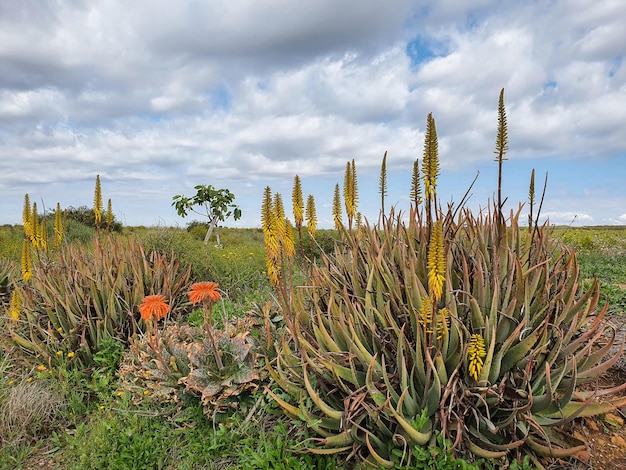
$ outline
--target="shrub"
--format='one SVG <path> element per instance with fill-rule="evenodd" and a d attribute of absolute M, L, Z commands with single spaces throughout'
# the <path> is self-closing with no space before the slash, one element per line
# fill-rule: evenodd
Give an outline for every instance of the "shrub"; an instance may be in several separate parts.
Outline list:
<path fill-rule="evenodd" d="M 133 239 L 110 235 L 94 246 L 78 243 L 61 246 L 55 257 L 40 256 L 30 281 L 18 283 L 18 288 L 22 301 L 20 317 L 16 322 L 7 323 L 1 335 L 3 346 L 10 349 L 30 363 L 45 363 L 50 367 L 71 353 L 74 361 L 84 367 L 94 365 L 93 357 L 111 337 L 123 342 L 141 329 L 137 309 L 144 296 L 157 292 L 163 292 L 173 301 L 171 308 L 174 316 L 181 305 L 179 293 L 190 284 L 190 267 L 182 267 L 177 258 L 154 252 L 146 252 L 140 243 Z"/>
<path fill-rule="evenodd" d="M 23 380 L 10 387 L 5 396 L 0 399 L 0 441 L 16 443 L 23 441 L 33 442 L 49 433 L 53 428 L 59 424 L 62 414 L 66 407 L 65 399 L 50 386 L 49 382 L 42 380 L 27 381 Z"/>
<path fill-rule="evenodd" d="M 212 310 L 213 304 L 220 297 L 216 283 L 205 282 L 192 284 L 189 296 L 192 303 L 203 302 L 203 327 L 170 325 L 160 330 L 157 323 L 162 300 L 156 296 L 146 298 L 140 308 L 144 318 L 152 317 L 153 322 L 148 334 L 135 338 L 123 360 L 119 375 L 125 389 L 130 390 L 134 396 L 140 399 L 146 396 L 164 402 L 186 402 L 193 397 L 200 398 L 206 414 L 210 416 L 237 408 L 241 400 L 258 389 L 262 377 L 259 351 L 271 332 L 268 318 L 263 329 L 252 314 L 224 323 L 220 329 L 215 327 Z M 257 341 L 264 336 L 265 341 Z"/>
<path fill-rule="evenodd" d="M 64 210 L 65 216 L 68 222 L 72 220 L 87 227 L 96 228 L 95 212 L 94 209 L 87 206 L 79 206 L 77 208 L 70 206 Z M 116 220 L 114 215 L 112 215 L 113 220 L 108 230 L 115 232 L 121 232 L 122 228 L 122 224 Z"/>
<path fill-rule="evenodd" d="M 322 254 L 319 262 L 309 261 L 304 270 L 309 278 L 297 288 L 290 282 L 291 258 L 285 255 L 289 249 L 276 224 L 277 216 L 266 195 L 263 209 L 268 257 L 279 275 L 275 287 L 286 326 L 285 336 L 277 344 L 277 357 L 269 373 L 290 399 L 266 389 L 291 418 L 301 420 L 319 436 L 306 442 L 310 452 L 355 455 L 371 467 L 393 468 L 399 454 L 411 465 L 410 448 L 435 446 L 437 434 L 449 448 L 470 460 L 508 458 L 521 451 L 534 456 L 563 457 L 584 449 L 584 444 L 562 433 L 559 427 L 577 417 L 603 413 L 626 403 L 626 398 L 616 396 L 625 386 L 594 392 L 577 391 L 577 386 L 597 377 L 618 361 L 624 346 L 612 350 L 616 335 L 615 327 L 604 319 L 608 308 L 599 306 L 600 291 L 597 279 L 585 290 L 581 285 L 576 255 L 553 238 L 548 225 L 519 228 L 520 209 L 506 218 L 502 212 L 501 191 L 488 212 L 477 215 L 462 209 L 443 211 L 434 197 L 438 168 L 434 120 L 429 116 L 423 168 L 426 191 L 424 206 L 413 205 L 405 223 L 403 214 L 381 213 L 378 226 L 365 225 L 358 230 L 341 227 L 341 240 L 330 254 Z M 506 144 L 502 104 L 498 137 L 500 164 Z M 533 211 L 534 178 L 531 178 L 531 215 Z"/>

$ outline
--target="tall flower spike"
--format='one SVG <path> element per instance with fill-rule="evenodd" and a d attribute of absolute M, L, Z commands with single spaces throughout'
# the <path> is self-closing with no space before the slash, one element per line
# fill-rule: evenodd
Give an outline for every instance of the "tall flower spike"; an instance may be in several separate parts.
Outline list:
<path fill-rule="evenodd" d="M 529 209 L 528 222 L 528 226 L 529 232 L 532 228 L 533 222 L 533 210 L 535 202 L 535 170 L 533 167 L 531 174 L 530 182 L 529 187 Z"/>
<path fill-rule="evenodd" d="M 307 228 L 312 237 L 316 237 L 315 236 L 317 225 L 317 220 L 315 204 L 314 195 L 308 195 L 307 202 L 306 210 Z"/>
<path fill-rule="evenodd" d="M 504 156 L 508 150 L 508 136 L 506 112 L 504 102 L 504 88 L 502 88 L 500 93 L 498 105 L 498 128 L 496 140 L 496 148 L 494 152 L 497 156 L 495 161 L 500 163 L 505 160 Z"/>
<path fill-rule="evenodd" d="M 386 169 L 387 151 L 385 151 L 382 162 L 379 183 L 379 191 L 381 195 L 381 206 L 382 214 L 385 215 L 385 197 L 388 193 L 387 188 L 387 173 Z"/>
<path fill-rule="evenodd" d="M 272 284 L 277 285 L 279 281 L 279 272 L 277 263 L 280 253 L 279 235 L 277 231 L 277 227 L 271 193 L 271 189 L 268 185 L 265 189 L 264 194 L 261 212 L 261 216 L 262 228 L 264 236 L 264 242 L 266 253 L 267 274 Z"/>
<path fill-rule="evenodd" d="M 503 161 L 507 159 L 504 156 L 508 149 L 508 137 L 506 113 L 504 103 L 504 88 L 502 88 L 500 93 L 498 107 L 498 130 L 496 140 L 496 148 L 494 152 L 497 155 L 495 160 L 498 164 L 498 186 L 497 191 L 498 205 L 497 207 L 500 224 L 503 223 L 502 204 L 502 169 Z M 502 236 L 500 225 L 499 225 L 499 239 Z"/>
<path fill-rule="evenodd" d="M 474 380 L 478 381 L 481 372 L 484 364 L 483 360 L 486 355 L 485 344 L 481 335 L 477 334 L 473 334 L 470 339 L 468 346 L 468 370 L 469 374 Z"/>
<path fill-rule="evenodd" d="M 295 255 L 295 244 L 293 232 L 293 227 L 291 223 L 288 218 L 285 217 L 283 227 L 284 231 L 283 242 L 283 247 L 285 255 L 289 258 L 293 258 Z"/>
<path fill-rule="evenodd" d="M 304 205 L 301 184 L 300 178 L 297 174 L 294 178 L 294 184 L 292 194 L 292 200 L 294 220 L 295 225 L 297 229 L 301 228 L 303 222 L 304 210 Z"/>
<path fill-rule="evenodd" d="M 95 225 L 99 228 L 102 220 L 103 210 L 103 206 L 101 188 L 101 184 L 99 174 L 96 177 L 95 189 L 94 194 L 94 207 Z"/>
<path fill-rule="evenodd" d="M 354 214 L 356 215 L 358 204 L 358 185 L 356 167 L 355 161 L 356 160 L 352 159 L 351 164 L 351 172 L 352 184 L 351 182 L 352 190 L 352 203 L 354 207 Z"/>
<path fill-rule="evenodd" d="M 421 308 L 419 313 L 419 317 L 418 321 L 423 327 L 426 333 L 431 334 L 433 333 L 432 326 L 432 321 L 433 301 L 430 295 L 421 298 Z"/>
<path fill-rule="evenodd" d="M 280 244 L 284 243 L 284 239 L 285 229 L 284 225 L 285 215 L 284 207 L 281 194 L 279 193 L 275 193 L 274 198 L 273 211 L 274 209 L 274 219 L 276 226 L 276 231 L 278 238 Z"/>
<path fill-rule="evenodd" d="M 358 196 L 357 181 L 355 161 L 354 158 L 351 162 L 347 162 L 344 178 L 344 203 L 349 226 L 352 227 L 352 222 L 356 216 L 357 208 Z"/>
<path fill-rule="evenodd" d="M 25 194 L 24 202 L 23 215 L 23 226 L 26 237 L 28 237 L 31 241 L 33 238 L 33 233 L 31 221 L 31 207 L 29 198 L 29 194 Z"/>
<path fill-rule="evenodd" d="M 54 219 L 54 229 L 55 239 L 54 244 L 56 248 L 61 245 L 64 233 L 62 213 L 61 208 L 59 203 L 57 203 Z"/>
<path fill-rule="evenodd" d="M 276 259 L 280 253 L 279 238 L 271 194 L 271 189 L 268 185 L 265 189 L 264 194 L 261 216 L 262 228 L 264 235 L 264 240 L 267 257 L 272 259 Z"/>
<path fill-rule="evenodd" d="M 21 312 L 22 302 L 20 291 L 18 289 L 14 289 L 11 296 L 9 310 L 9 316 L 12 321 L 15 322 L 18 320 Z"/>
<path fill-rule="evenodd" d="M 39 243 L 42 250 L 44 253 L 47 249 L 48 238 L 47 233 L 47 227 L 45 218 L 42 218 L 40 224 L 40 229 L 39 231 L 40 239 Z"/>
<path fill-rule="evenodd" d="M 437 339 L 440 340 L 448 333 L 450 325 L 450 312 L 447 308 L 439 309 L 436 326 Z"/>
<path fill-rule="evenodd" d="M 109 197 L 107 205 L 106 220 L 107 228 L 109 231 L 113 223 L 112 200 Z"/>
<path fill-rule="evenodd" d="M 335 186 L 333 201 L 333 219 L 337 230 L 340 230 L 342 223 L 342 213 L 340 192 L 340 188 L 338 182 Z"/>
<path fill-rule="evenodd" d="M 32 276 L 33 269 L 33 265 L 31 255 L 31 243 L 28 239 L 24 239 L 22 248 L 21 267 L 22 277 L 24 281 L 28 282 Z"/>
<path fill-rule="evenodd" d="M 412 179 L 411 186 L 410 197 L 414 205 L 416 209 L 421 202 L 422 197 L 421 190 L 420 178 L 419 167 L 419 161 L 420 160 L 416 159 L 413 164 Z"/>
<path fill-rule="evenodd" d="M 427 266 L 428 270 L 428 284 L 430 293 L 433 298 L 434 302 L 438 302 L 442 296 L 445 268 L 443 234 L 442 223 L 440 219 L 435 222 L 433 233 L 432 231 L 429 245 Z"/>
<path fill-rule="evenodd" d="M 424 183 L 424 196 L 429 201 L 434 201 L 436 194 L 437 179 L 439 172 L 438 142 L 435 121 L 431 113 L 428 113 L 427 120 L 422 167 Z"/>
<path fill-rule="evenodd" d="M 39 231 L 39 220 L 37 206 L 36 201 L 33 205 L 30 218 L 30 225 L 32 230 L 30 239 L 32 243 L 33 248 L 37 250 L 39 247 L 40 236 Z"/>

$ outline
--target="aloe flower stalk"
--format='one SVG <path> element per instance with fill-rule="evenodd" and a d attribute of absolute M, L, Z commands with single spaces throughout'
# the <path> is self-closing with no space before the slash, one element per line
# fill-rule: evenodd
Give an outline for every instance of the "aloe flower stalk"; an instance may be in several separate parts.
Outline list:
<path fill-rule="evenodd" d="M 102 220 L 103 210 L 103 205 L 101 187 L 100 177 L 98 174 L 96 177 L 94 196 L 94 207 L 95 225 L 99 228 Z"/>
<path fill-rule="evenodd" d="M 482 336 L 478 334 L 473 334 L 470 339 L 468 346 L 468 371 L 470 376 L 477 382 L 483 367 L 483 360 L 486 355 L 485 345 Z"/>

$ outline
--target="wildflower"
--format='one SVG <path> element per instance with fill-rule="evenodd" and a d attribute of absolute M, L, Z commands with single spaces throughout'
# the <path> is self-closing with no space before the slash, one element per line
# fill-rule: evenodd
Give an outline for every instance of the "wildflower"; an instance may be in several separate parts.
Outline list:
<path fill-rule="evenodd" d="M 120 397 L 123 396 L 123 392 L 122 391 L 118 391 L 116 394 L 116 396 Z"/>
<path fill-rule="evenodd" d="M 169 309 L 166 298 L 161 295 L 151 295 L 144 297 L 142 303 L 139 307 L 140 314 L 142 319 L 147 320 L 154 318 L 158 320 L 165 317 Z"/>
<path fill-rule="evenodd" d="M 38 372 L 39 371 L 44 371 L 46 370 L 46 366 L 42 364 L 37 367 Z"/>
<path fill-rule="evenodd" d="M 419 316 L 418 321 L 424 328 L 426 332 L 432 334 L 432 311 L 433 305 L 432 298 L 428 295 L 421 298 L 422 307 L 419 312 Z"/>
<path fill-rule="evenodd" d="M 57 356 L 63 356 L 63 352 L 62 350 L 58 350 L 56 353 Z"/>
<path fill-rule="evenodd" d="M 438 341 L 442 339 L 444 335 L 446 335 L 450 326 L 450 312 L 447 308 L 439 309 L 439 313 L 436 326 L 437 337 Z"/>
<path fill-rule="evenodd" d="M 98 408 L 101 410 L 104 410 L 105 409 L 104 405 L 102 405 Z"/>
<path fill-rule="evenodd" d="M 469 359 L 468 369 L 470 376 L 477 381 L 481 372 L 483 365 L 483 360 L 486 355 L 484 340 L 480 334 L 472 334 L 468 347 L 468 361 Z"/>
<path fill-rule="evenodd" d="M 22 301 L 21 296 L 19 290 L 15 289 L 13 291 L 10 299 L 9 316 L 13 322 L 16 322 L 19 318 L 21 310 Z"/>
<path fill-rule="evenodd" d="M 445 269 L 444 250 L 442 227 L 442 223 L 439 219 L 435 224 L 431 236 L 428 253 L 428 261 L 427 265 L 428 271 L 428 286 L 434 301 L 438 302 L 442 295 Z"/>
<path fill-rule="evenodd" d="M 32 276 L 33 270 L 33 266 L 31 254 L 30 242 L 26 238 L 23 243 L 22 252 L 21 264 L 21 268 L 22 276 L 24 281 L 28 282 Z"/>
<path fill-rule="evenodd" d="M 12 385 L 16 382 L 13 380 L 9 380 L 8 383 L 8 385 Z"/>
<path fill-rule="evenodd" d="M 148 396 L 150 393 L 150 391 L 148 390 L 144 390 L 143 394 L 146 396 Z"/>
<path fill-rule="evenodd" d="M 57 330 L 60 334 L 61 333 L 63 332 L 63 328 L 62 327 L 58 327 Z"/>
<path fill-rule="evenodd" d="M 69 352 L 67 355 L 68 358 L 71 358 L 75 356 L 75 353 L 73 352 Z"/>
<path fill-rule="evenodd" d="M 192 285 L 191 289 L 188 293 L 191 303 L 195 305 L 196 304 L 203 301 L 208 300 L 212 302 L 219 300 L 220 294 L 217 290 L 218 284 L 214 282 L 200 282 Z"/>
<path fill-rule="evenodd" d="M 28 384 L 29 383 L 33 381 L 33 378 L 32 377 L 28 377 L 27 380 Z"/>
<path fill-rule="evenodd" d="M 146 370 L 145 373 L 146 375 L 150 375 L 151 373 L 151 371 L 150 370 Z"/>

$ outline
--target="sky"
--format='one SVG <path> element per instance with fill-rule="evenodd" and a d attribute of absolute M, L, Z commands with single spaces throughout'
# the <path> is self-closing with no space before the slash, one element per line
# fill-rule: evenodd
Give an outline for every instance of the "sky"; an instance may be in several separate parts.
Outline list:
<path fill-rule="evenodd" d="M 510 208 L 527 201 L 531 170 L 536 170 L 536 192 L 540 195 L 547 175 L 543 214 L 552 224 L 591 225 L 626 224 L 626 4 L 623 0 L 413 0 L 131 0 L 39 0 L 0 0 L 0 224 L 20 224 L 25 194 L 41 208 L 92 206 L 96 174 L 100 175 L 104 205 L 110 197 L 116 219 L 128 226 L 183 226 L 201 216 L 179 217 L 172 205 L 174 195 L 194 196 L 196 184 L 230 189 L 243 213 L 241 219 L 224 223 L 232 227 L 259 227 L 261 202 L 265 186 L 282 195 L 289 214 L 294 176 L 300 176 L 304 195 L 314 194 L 320 227 L 332 227 L 332 198 L 335 184 L 342 186 L 346 163 L 354 158 L 358 177 L 359 212 L 375 221 L 380 206 L 379 177 L 383 154 L 388 151 L 386 204 L 408 212 L 413 161 L 422 161 L 426 118 L 431 111 L 436 122 L 441 170 L 437 192 L 442 203 L 459 202 L 477 176 L 466 206 L 475 212 L 487 207 L 497 191 L 497 164 L 494 160 L 499 92 L 504 88 L 510 146 L 503 167 L 503 194 Z"/>

